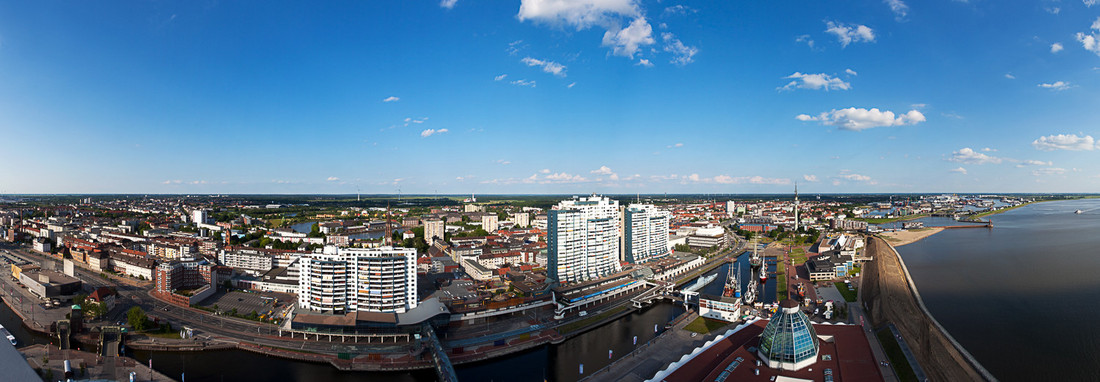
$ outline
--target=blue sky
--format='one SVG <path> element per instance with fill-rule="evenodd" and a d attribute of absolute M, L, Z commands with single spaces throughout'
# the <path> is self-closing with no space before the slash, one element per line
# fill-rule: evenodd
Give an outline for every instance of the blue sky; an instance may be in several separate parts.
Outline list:
<path fill-rule="evenodd" d="M 0 193 L 356 193 L 673 193 L 790 192 L 795 181 L 804 192 L 1097 192 L 1100 186 L 1100 5 L 1094 0 L 1012 2 L 939 0 L 730 2 L 700 1 L 562 0 L 486 1 L 459 0 L 382 2 L 162 1 L 120 4 L 93 2 L 7 2 L 0 4 Z"/>

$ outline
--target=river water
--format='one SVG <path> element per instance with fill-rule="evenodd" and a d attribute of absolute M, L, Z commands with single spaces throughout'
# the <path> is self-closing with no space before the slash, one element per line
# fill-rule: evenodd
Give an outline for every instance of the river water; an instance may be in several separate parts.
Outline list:
<path fill-rule="evenodd" d="M 994 229 L 949 229 L 918 242 L 898 248 L 926 305 L 936 319 L 993 375 L 1004 381 L 1053 380 L 1093 381 L 1100 379 L 1100 291 L 1100 200 L 1089 199 L 1038 203 L 992 216 Z"/>

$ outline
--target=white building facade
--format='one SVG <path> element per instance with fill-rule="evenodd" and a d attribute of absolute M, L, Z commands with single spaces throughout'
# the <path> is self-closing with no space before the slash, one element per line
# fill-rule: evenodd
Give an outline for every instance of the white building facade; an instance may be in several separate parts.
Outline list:
<path fill-rule="evenodd" d="M 337 248 L 329 245 L 323 252 L 303 256 L 299 262 L 299 307 L 319 312 L 340 314 L 359 311 L 403 313 L 418 306 L 416 267 L 416 249 L 384 247 L 376 248 Z"/>
<path fill-rule="evenodd" d="M 612 274 L 621 270 L 618 260 L 620 251 L 619 244 L 620 226 L 618 202 L 605 197 L 593 195 L 589 197 L 575 197 L 561 202 L 548 213 L 547 223 L 548 227 L 548 276 L 562 284 L 581 282 Z"/>
<path fill-rule="evenodd" d="M 624 242 L 625 248 L 624 255 L 626 261 L 632 263 L 638 263 L 669 254 L 669 234 L 670 212 L 648 204 L 630 204 L 624 213 Z"/>
<path fill-rule="evenodd" d="M 431 245 L 438 241 L 443 241 L 445 238 L 445 225 L 443 220 L 424 220 L 424 237 L 426 242 Z"/>

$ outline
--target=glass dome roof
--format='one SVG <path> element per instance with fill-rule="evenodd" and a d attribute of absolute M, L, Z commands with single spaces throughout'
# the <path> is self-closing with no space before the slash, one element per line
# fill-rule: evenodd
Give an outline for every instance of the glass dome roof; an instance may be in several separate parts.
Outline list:
<path fill-rule="evenodd" d="M 781 309 L 771 319 L 762 332 L 758 354 L 763 360 L 767 361 L 769 367 L 791 370 L 797 370 L 814 363 L 819 350 L 817 335 L 808 317 L 799 310 L 797 303 L 790 300 L 786 300 L 781 303 Z"/>

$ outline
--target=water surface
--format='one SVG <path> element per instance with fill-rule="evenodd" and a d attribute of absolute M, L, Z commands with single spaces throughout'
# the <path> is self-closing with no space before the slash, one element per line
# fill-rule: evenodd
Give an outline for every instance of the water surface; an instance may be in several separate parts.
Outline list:
<path fill-rule="evenodd" d="M 992 374 L 1003 381 L 1056 380 L 1094 381 L 1100 379 L 1100 252 L 1100 199 L 1037 203 L 992 216 L 994 229 L 949 229 L 915 243 L 898 248 L 928 308 L 936 319 Z M 1079 208 L 1083 214 L 1073 214 Z"/>

